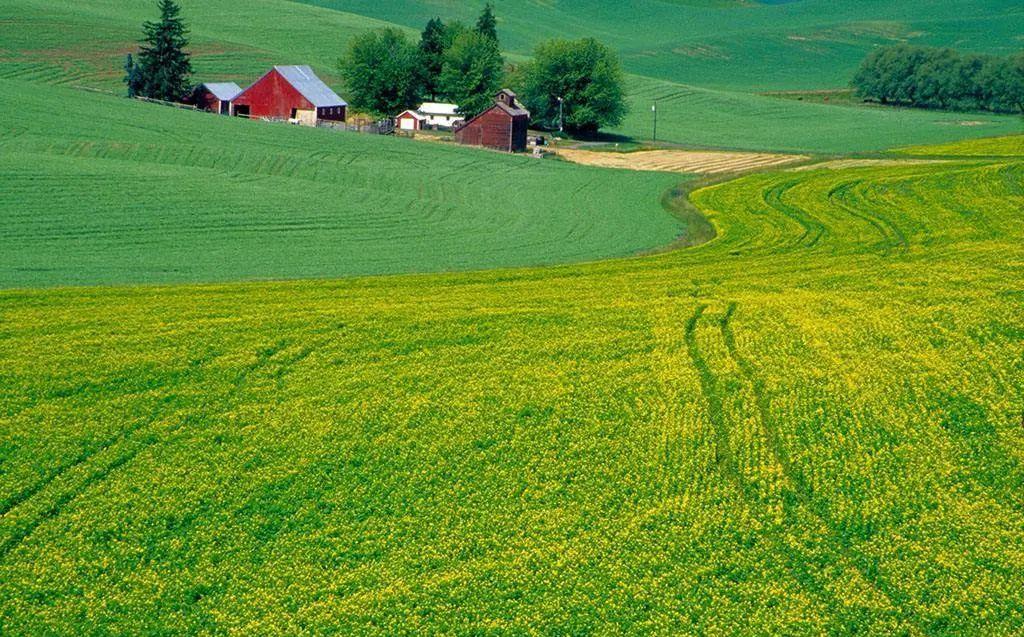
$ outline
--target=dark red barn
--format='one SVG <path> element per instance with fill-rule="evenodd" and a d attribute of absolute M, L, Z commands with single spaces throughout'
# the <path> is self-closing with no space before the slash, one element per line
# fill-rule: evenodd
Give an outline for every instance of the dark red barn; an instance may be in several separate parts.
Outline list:
<path fill-rule="evenodd" d="M 467 121 L 455 130 L 456 140 L 461 144 L 481 146 L 509 152 L 525 151 L 527 144 L 527 130 L 531 114 L 517 103 L 515 93 L 504 88 L 497 95 L 493 106 Z"/>
<path fill-rule="evenodd" d="M 305 125 L 315 125 L 318 120 L 345 121 L 347 103 L 318 78 L 309 66 L 276 66 L 233 100 L 234 115 L 256 118 L 289 119 Z"/>

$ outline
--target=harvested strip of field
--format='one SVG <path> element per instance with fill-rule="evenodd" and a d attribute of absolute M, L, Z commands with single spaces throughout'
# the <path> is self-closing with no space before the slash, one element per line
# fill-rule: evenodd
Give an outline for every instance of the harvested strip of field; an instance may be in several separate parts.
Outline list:
<path fill-rule="evenodd" d="M 781 166 L 807 160 L 807 156 L 782 154 L 704 151 L 660 150 L 625 153 L 591 151 L 572 149 L 560 149 L 556 151 L 558 155 L 572 162 L 589 165 L 643 171 L 686 173 L 707 175 L 746 172 L 759 169 Z"/>
<path fill-rule="evenodd" d="M 788 169 L 792 171 L 802 171 L 822 169 L 838 170 L 851 168 L 897 166 L 923 165 L 941 163 L 948 161 L 940 159 L 871 159 L 867 158 L 861 159 L 853 158 L 851 159 L 840 159 L 798 166 Z"/>

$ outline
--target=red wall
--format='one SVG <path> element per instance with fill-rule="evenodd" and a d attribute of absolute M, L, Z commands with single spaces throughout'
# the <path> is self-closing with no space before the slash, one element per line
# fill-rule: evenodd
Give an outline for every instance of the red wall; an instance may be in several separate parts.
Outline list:
<path fill-rule="evenodd" d="M 527 118 L 523 116 L 513 117 L 496 105 L 469 122 L 455 133 L 456 140 L 462 144 L 483 146 L 505 151 L 521 151 L 526 149 Z"/>
<path fill-rule="evenodd" d="M 249 106 L 249 117 L 254 118 L 266 117 L 271 118 L 290 118 L 292 109 L 307 110 L 313 110 L 313 105 L 307 100 L 282 77 L 275 69 L 256 82 L 232 102 L 237 106 Z M 340 119 L 344 120 L 344 113 Z"/>

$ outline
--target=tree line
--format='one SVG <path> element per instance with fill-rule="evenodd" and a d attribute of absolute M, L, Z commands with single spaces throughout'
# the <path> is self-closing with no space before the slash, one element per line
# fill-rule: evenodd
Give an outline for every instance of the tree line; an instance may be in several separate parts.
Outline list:
<path fill-rule="evenodd" d="M 347 53 L 339 62 L 339 70 L 346 83 L 348 100 L 354 108 L 383 116 L 394 115 L 427 99 L 458 104 L 461 115 L 469 118 L 491 107 L 496 92 L 505 86 L 514 88 L 538 125 L 554 129 L 562 126 L 572 132 L 592 133 L 602 127 L 618 125 L 626 114 L 624 78 L 618 59 L 610 49 L 592 38 L 577 40 L 551 40 L 537 45 L 532 60 L 519 66 L 508 65 L 501 55 L 493 5 L 487 4 L 473 28 L 456 21 L 445 23 L 437 17 L 427 22 L 418 42 L 411 41 L 402 30 L 387 28 L 362 34 L 351 41 Z"/>
<path fill-rule="evenodd" d="M 950 49 L 900 44 L 877 49 L 867 56 L 852 81 L 852 86 L 861 98 L 881 103 L 948 110 L 982 110 L 1000 113 L 1024 113 L 1024 52 L 1006 56 L 999 56 L 963 53 Z"/>

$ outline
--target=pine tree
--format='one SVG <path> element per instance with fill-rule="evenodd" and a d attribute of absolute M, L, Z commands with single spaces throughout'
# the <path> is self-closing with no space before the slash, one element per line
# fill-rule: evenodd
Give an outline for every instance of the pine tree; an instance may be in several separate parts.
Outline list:
<path fill-rule="evenodd" d="M 448 37 L 446 27 L 440 19 L 434 18 L 428 22 L 422 34 L 419 46 L 420 67 L 422 75 L 423 92 L 435 100 L 439 92 L 439 79 L 442 71 L 444 54 Z"/>
<path fill-rule="evenodd" d="M 188 30 L 180 16 L 180 6 L 173 0 L 160 0 L 159 5 L 161 16 L 158 22 L 145 22 L 143 26 L 144 36 L 141 49 L 138 56 L 138 64 L 140 79 L 138 91 L 142 96 L 169 101 L 179 101 L 190 91 L 190 77 L 192 69 L 189 53 L 185 50 L 189 43 L 187 37 Z"/>
<path fill-rule="evenodd" d="M 485 6 L 477 22 L 476 31 L 482 35 L 496 42 L 498 42 L 497 25 L 493 10 L 493 6 L 489 1 Z"/>
<path fill-rule="evenodd" d="M 141 68 L 135 62 L 132 55 L 129 54 L 126 56 L 124 68 L 125 72 L 124 81 L 127 86 L 127 91 L 128 97 L 136 97 L 141 92 L 142 76 Z"/>

